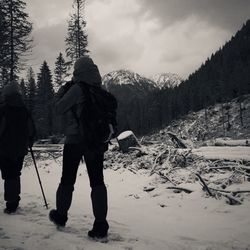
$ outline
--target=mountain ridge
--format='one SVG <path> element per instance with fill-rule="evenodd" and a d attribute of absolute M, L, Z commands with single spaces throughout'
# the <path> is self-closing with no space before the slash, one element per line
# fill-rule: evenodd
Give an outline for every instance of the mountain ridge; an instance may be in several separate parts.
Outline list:
<path fill-rule="evenodd" d="M 124 69 L 120 69 L 118 70 L 112 71 L 106 74 L 102 77 L 103 83 L 106 88 L 109 89 L 111 85 L 136 85 L 143 88 L 144 88 L 147 84 L 149 89 L 151 88 L 152 90 L 177 87 L 183 80 L 181 77 L 174 73 L 160 73 L 153 75 L 155 76 L 147 77 L 143 76 L 133 71 Z"/>

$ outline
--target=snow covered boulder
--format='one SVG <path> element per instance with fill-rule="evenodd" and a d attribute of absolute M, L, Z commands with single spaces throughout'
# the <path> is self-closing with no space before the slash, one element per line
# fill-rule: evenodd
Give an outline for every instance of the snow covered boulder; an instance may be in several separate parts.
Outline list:
<path fill-rule="evenodd" d="M 139 147 L 141 146 L 136 137 L 132 131 L 128 130 L 123 132 L 117 137 L 120 149 L 124 153 L 128 152 L 130 147 Z"/>

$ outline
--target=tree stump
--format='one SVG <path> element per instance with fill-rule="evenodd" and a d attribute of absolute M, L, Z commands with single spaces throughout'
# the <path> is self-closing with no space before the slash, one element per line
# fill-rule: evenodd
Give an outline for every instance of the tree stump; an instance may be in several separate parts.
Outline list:
<path fill-rule="evenodd" d="M 128 152 L 130 147 L 141 147 L 141 146 L 136 137 L 132 131 L 125 131 L 121 133 L 117 138 L 119 146 L 122 152 L 124 153 Z"/>

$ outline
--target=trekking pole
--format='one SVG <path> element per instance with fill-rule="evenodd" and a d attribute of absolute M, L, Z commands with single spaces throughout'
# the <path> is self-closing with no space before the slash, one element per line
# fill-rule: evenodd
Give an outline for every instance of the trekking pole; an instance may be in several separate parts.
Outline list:
<path fill-rule="evenodd" d="M 38 178 L 42 193 L 45 205 L 45 206 L 48 210 L 48 204 L 46 200 L 46 199 L 42 185 L 38 170 L 35 159 L 33 152 L 32 147 L 29 147 L 30 151 L 33 161 L 36 171 Z"/>

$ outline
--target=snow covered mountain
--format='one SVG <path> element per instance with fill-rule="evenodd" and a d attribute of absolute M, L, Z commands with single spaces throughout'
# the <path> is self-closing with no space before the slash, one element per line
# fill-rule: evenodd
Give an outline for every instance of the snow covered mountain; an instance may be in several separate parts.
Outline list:
<path fill-rule="evenodd" d="M 137 73 L 128 70 L 120 69 L 122 70 L 114 71 L 113 71 L 103 76 L 103 82 L 104 86 L 108 89 L 113 85 L 120 86 L 124 85 L 128 85 L 132 86 L 146 90 L 151 90 L 155 89 L 155 83 L 151 80 L 142 76 Z"/>
<path fill-rule="evenodd" d="M 137 88 L 141 88 L 145 90 L 152 90 L 177 87 L 183 80 L 181 77 L 176 74 L 170 73 L 165 73 L 157 74 L 149 78 L 144 77 L 140 75 L 137 73 L 127 70 L 121 69 L 123 70 L 113 71 L 103 76 L 103 83 L 108 90 L 113 85 L 118 85 L 122 86 L 125 85 L 136 86 Z"/>
<path fill-rule="evenodd" d="M 157 74 L 151 77 L 151 80 L 155 82 L 155 86 L 158 88 L 162 89 L 167 88 L 173 88 L 179 86 L 180 84 L 183 80 L 179 75 L 171 73 L 160 73 L 162 74 Z"/>

